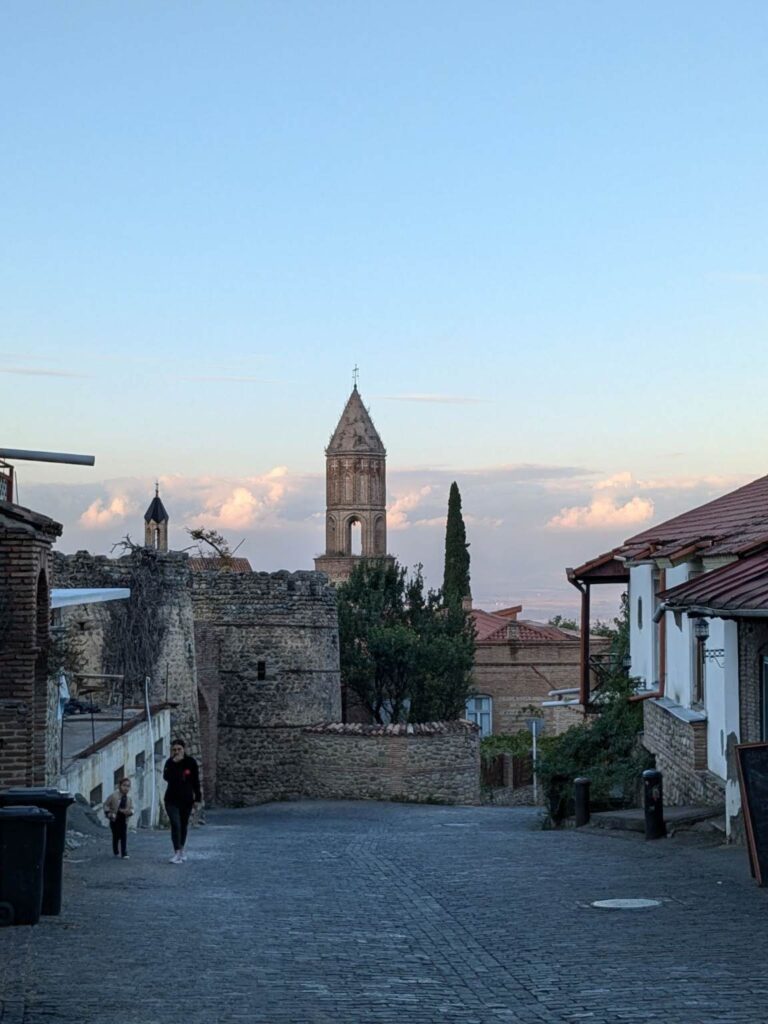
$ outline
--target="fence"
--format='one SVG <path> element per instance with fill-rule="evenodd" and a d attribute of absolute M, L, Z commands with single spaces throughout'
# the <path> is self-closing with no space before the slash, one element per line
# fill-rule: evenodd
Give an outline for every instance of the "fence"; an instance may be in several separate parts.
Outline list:
<path fill-rule="evenodd" d="M 507 753 L 500 753 L 490 758 L 481 760 L 481 783 L 483 787 L 497 788 L 502 787 L 516 789 L 531 785 L 533 781 L 533 766 L 531 754 L 515 755 Z"/>

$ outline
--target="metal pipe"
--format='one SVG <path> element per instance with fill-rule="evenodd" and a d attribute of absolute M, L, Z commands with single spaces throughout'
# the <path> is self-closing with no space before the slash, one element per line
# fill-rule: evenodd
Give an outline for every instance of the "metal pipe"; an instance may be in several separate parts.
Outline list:
<path fill-rule="evenodd" d="M 61 453 L 4 448 L 0 448 L 0 458 L 28 461 L 59 463 L 91 466 L 95 465 L 95 456 L 66 453 Z"/>
<path fill-rule="evenodd" d="M 575 821 L 576 828 L 589 824 L 590 818 L 590 786 L 591 780 L 586 777 L 578 777 L 574 781 Z"/>
<path fill-rule="evenodd" d="M 663 813 L 663 790 L 662 773 L 657 770 L 647 770 L 642 773 L 644 796 L 645 838 L 649 841 L 667 836 Z"/>

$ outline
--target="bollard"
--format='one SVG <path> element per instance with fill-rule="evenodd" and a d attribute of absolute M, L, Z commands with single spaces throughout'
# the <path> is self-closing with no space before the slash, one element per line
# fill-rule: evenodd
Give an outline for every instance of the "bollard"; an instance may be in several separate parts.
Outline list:
<path fill-rule="evenodd" d="M 586 777 L 578 777 L 574 781 L 575 823 L 576 827 L 580 827 L 589 824 L 590 818 L 590 788 L 591 780 Z"/>
<path fill-rule="evenodd" d="M 663 812 L 662 772 L 656 770 L 647 770 L 642 773 L 644 793 L 645 835 L 646 840 L 657 839 L 666 836 L 666 829 Z"/>
<path fill-rule="evenodd" d="M 550 780 L 549 795 L 550 816 L 553 824 L 558 828 L 567 816 L 567 794 L 568 776 L 563 774 L 554 774 Z"/>

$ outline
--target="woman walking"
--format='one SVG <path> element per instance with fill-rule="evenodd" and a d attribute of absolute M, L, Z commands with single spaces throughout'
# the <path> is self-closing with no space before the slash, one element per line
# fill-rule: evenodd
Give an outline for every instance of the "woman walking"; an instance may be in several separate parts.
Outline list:
<path fill-rule="evenodd" d="M 190 815 L 202 801 L 198 765 L 195 759 L 186 755 L 184 742 L 178 738 L 171 742 L 171 756 L 166 762 L 163 775 L 164 779 L 168 784 L 165 795 L 164 802 L 170 823 L 174 854 L 169 863 L 180 864 L 186 860 L 185 848 Z"/>

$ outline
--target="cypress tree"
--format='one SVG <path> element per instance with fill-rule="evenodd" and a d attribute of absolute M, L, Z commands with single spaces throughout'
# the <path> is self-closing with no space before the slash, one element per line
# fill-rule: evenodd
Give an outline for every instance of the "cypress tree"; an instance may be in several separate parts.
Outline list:
<path fill-rule="evenodd" d="M 466 532 L 461 509 L 461 496 L 457 485 L 454 481 L 450 488 L 446 529 L 444 578 L 443 583 L 443 598 L 447 606 L 460 607 L 464 597 L 471 597 L 469 568 L 470 564 L 469 545 L 466 540 Z"/>

